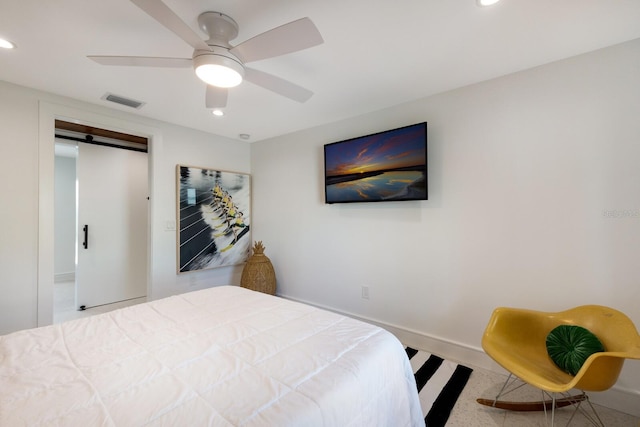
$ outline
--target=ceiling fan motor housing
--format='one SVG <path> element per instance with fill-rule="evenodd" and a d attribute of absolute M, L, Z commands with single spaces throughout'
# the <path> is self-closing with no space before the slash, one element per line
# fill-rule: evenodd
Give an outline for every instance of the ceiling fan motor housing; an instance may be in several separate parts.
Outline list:
<path fill-rule="evenodd" d="M 231 47 L 228 42 L 236 38 L 238 34 L 238 24 L 229 16 L 219 12 L 205 12 L 199 15 L 198 20 L 199 25 L 202 30 L 209 35 L 210 41 L 221 42 L 227 47 Z"/>
<path fill-rule="evenodd" d="M 234 39 L 238 34 L 238 25 L 232 18 L 219 12 L 204 12 L 198 17 L 199 27 L 209 35 L 208 45 L 210 50 L 195 49 L 193 56 L 193 65 L 196 73 L 200 79 L 211 85 L 228 88 L 240 84 L 244 77 L 245 71 L 242 61 L 230 52 L 229 40 Z"/>

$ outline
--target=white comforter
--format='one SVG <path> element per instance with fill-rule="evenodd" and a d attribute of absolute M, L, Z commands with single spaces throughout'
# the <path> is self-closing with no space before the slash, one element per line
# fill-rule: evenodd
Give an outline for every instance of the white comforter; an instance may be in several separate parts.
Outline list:
<path fill-rule="evenodd" d="M 397 426 L 424 425 L 412 371 L 402 347 L 395 337 L 380 328 L 320 309 L 232 286 L 225 286 L 189 293 L 57 325 L 22 331 L 0 337 L 0 425 L 13 427 L 25 425 L 116 426 L 160 425 L 191 426 Z"/>

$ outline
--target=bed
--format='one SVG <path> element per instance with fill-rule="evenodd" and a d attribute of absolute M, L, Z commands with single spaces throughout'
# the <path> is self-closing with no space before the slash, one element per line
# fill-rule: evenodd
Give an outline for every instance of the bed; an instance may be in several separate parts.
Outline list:
<path fill-rule="evenodd" d="M 0 426 L 26 425 L 139 426 L 173 425 L 206 426 L 425 426 L 413 374 L 403 347 L 392 334 L 376 326 L 303 304 L 234 286 L 221 286 L 171 297 L 65 323 L 17 332 L 0 337 Z"/>

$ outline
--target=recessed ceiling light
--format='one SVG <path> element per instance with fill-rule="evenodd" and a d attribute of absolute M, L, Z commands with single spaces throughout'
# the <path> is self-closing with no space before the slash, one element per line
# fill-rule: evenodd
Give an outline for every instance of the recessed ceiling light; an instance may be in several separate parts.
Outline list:
<path fill-rule="evenodd" d="M 220 117 L 224 115 L 224 112 L 222 110 L 218 109 L 214 109 L 212 112 L 213 115 L 219 117 Z"/>
<path fill-rule="evenodd" d="M 500 1 L 501 0 L 477 0 L 478 7 L 479 6 L 483 7 L 485 6 L 489 6 L 494 4 Z"/>
<path fill-rule="evenodd" d="M 0 38 L 0 48 L 9 49 L 13 49 L 16 47 L 15 44 L 6 39 Z"/>
<path fill-rule="evenodd" d="M 250 139 L 250 135 L 249 134 L 241 133 L 240 135 L 239 133 L 239 138 L 244 139 L 242 140 L 246 140 Z"/>

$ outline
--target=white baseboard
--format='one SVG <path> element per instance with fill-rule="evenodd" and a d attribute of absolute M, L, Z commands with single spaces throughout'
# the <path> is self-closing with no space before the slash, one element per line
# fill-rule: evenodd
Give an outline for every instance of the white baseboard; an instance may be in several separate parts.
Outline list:
<path fill-rule="evenodd" d="M 452 361 L 473 367 L 477 367 L 505 375 L 505 380 L 508 372 L 491 359 L 481 348 L 467 345 L 402 327 L 327 307 L 307 301 L 278 294 L 278 296 L 330 311 L 373 324 L 387 330 L 396 336 L 403 344 L 432 353 Z M 640 391 L 625 389 L 615 386 L 605 392 L 589 392 L 590 401 L 596 404 L 632 415 L 640 418 Z"/>
<path fill-rule="evenodd" d="M 54 282 L 56 283 L 63 282 L 75 281 L 75 272 L 69 272 L 67 273 L 61 273 L 55 274 L 54 278 Z"/>
<path fill-rule="evenodd" d="M 598 393 L 594 392 L 589 392 L 589 397 L 592 402 L 602 406 L 620 411 L 640 418 L 640 408 L 638 404 L 640 401 L 640 392 L 615 386 L 605 392 Z"/>

